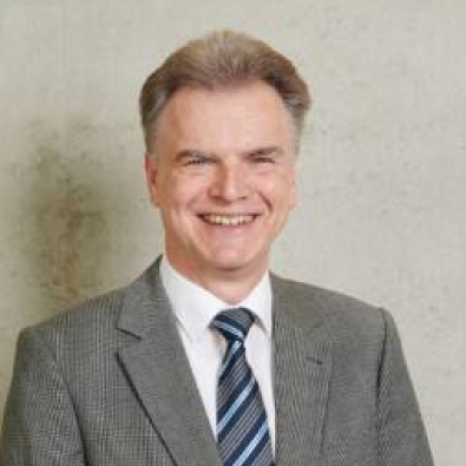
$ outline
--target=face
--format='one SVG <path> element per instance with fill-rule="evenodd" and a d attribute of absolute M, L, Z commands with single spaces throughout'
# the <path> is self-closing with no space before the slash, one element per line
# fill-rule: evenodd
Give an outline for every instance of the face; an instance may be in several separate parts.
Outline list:
<path fill-rule="evenodd" d="M 183 88 L 175 93 L 164 109 L 157 124 L 153 154 L 147 154 L 145 161 L 146 174 L 152 202 L 160 211 L 165 230 L 165 246 L 169 261 L 177 270 L 193 281 L 205 286 L 210 279 L 229 277 L 246 280 L 261 276 L 268 266 L 269 251 L 272 242 L 285 223 L 289 212 L 295 203 L 295 188 L 293 134 L 290 117 L 278 93 L 270 86 L 261 82 L 252 82 L 238 87 L 212 91 L 203 89 Z"/>

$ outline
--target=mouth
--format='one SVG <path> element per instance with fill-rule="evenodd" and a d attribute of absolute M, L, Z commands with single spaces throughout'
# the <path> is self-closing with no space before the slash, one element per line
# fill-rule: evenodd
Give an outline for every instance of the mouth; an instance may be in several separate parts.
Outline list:
<path fill-rule="evenodd" d="M 248 225 L 252 223 L 258 216 L 258 214 L 218 214 L 211 213 L 207 214 L 201 214 L 200 217 L 203 221 L 211 225 L 224 226 L 239 226 Z"/>

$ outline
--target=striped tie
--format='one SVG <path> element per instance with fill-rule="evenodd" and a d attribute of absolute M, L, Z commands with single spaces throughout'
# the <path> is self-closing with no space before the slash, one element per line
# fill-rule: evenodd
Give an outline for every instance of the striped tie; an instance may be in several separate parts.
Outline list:
<path fill-rule="evenodd" d="M 266 414 L 257 382 L 246 359 L 244 341 L 255 317 L 247 308 L 237 308 L 221 312 L 213 319 L 212 326 L 218 330 L 226 340 L 228 345 L 223 361 L 219 376 L 217 391 L 217 440 L 221 458 L 225 466 L 274 466 L 271 443 Z"/>

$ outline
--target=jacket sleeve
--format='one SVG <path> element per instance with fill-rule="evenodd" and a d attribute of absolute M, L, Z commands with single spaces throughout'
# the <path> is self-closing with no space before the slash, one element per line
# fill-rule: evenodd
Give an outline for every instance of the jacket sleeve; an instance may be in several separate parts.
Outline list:
<path fill-rule="evenodd" d="M 380 466 L 433 466 L 433 461 L 418 404 L 409 375 L 398 334 L 393 319 L 388 312 L 382 311 L 385 321 L 385 339 L 382 351 L 378 382 L 378 421 Z"/>
<path fill-rule="evenodd" d="M 76 417 L 66 384 L 56 359 L 41 337 L 38 329 L 27 329 L 21 333 L 18 342 L 12 382 L 7 400 L 0 446 L 0 466 L 85 466 L 83 449 Z"/>

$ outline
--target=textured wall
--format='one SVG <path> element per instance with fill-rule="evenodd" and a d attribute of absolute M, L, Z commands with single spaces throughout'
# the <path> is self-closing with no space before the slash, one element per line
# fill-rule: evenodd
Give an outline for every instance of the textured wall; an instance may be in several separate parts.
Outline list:
<path fill-rule="evenodd" d="M 217 27 L 230 27 L 259 35 L 293 58 L 311 84 L 316 103 L 306 130 L 300 165 L 301 201 L 275 251 L 274 266 L 279 272 L 349 293 L 390 308 L 398 322 L 438 465 L 456 464 L 466 456 L 464 441 L 466 405 L 465 285 L 466 267 L 466 52 L 466 3 L 462 0 L 363 0 L 287 1 L 182 2 L 178 0 L 141 0 L 137 2 L 93 0 L 0 0 L 0 144 L 0 407 L 4 402 L 11 374 L 14 344 L 19 328 L 55 314 L 75 301 L 126 282 L 147 265 L 161 248 L 161 228 L 147 200 L 142 173 L 142 142 L 138 125 L 136 98 L 143 79 L 166 54 L 189 38 Z"/>

